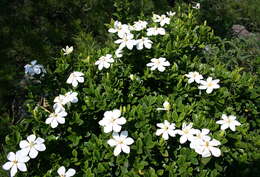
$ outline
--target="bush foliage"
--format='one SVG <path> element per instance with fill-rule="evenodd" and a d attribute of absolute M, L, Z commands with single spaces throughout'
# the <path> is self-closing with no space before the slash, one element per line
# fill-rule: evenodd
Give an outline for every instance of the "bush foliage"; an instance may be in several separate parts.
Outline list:
<path fill-rule="evenodd" d="M 19 147 L 19 142 L 32 133 L 45 139 L 46 151 L 40 153 L 38 157 L 27 163 L 28 172 L 17 174 L 21 176 L 48 177 L 57 175 L 56 171 L 62 165 L 75 168 L 77 172 L 75 176 L 122 176 L 126 177 L 143 176 L 151 177 L 162 176 L 229 176 L 237 176 L 257 174 L 257 169 L 250 165 L 260 160 L 260 140 L 259 129 L 260 123 L 258 119 L 260 99 L 259 78 L 245 69 L 243 63 L 234 62 L 236 57 L 241 57 L 240 48 L 230 46 L 228 42 L 224 42 L 214 35 L 211 28 L 206 23 L 202 24 L 197 23 L 196 13 L 189 9 L 179 9 L 176 15 L 171 18 L 171 23 L 166 28 L 166 35 L 149 37 L 153 42 L 152 49 L 136 50 L 124 49 L 123 58 L 117 58 L 110 68 L 99 71 L 94 63 L 97 59 L 109 53 L 113 54 L 117 48 L 115 35 L 109 33 L 103 47 L 99 46 L 92 35 L 84 32 L 79 33 L 75 38 L 75 50 L 72 54 L 65 56 L 61 53 L 53 58 L 46 66 L 47 74 L 42 78 L 38 78 L 40 83 L 32 82 L 27 88 L 28 94 L 25 104 L 29 115 L 20 120 L 16 120 L 5 123 L 5 137 L 1 161 L 5 162 L 7 153 L 11 151 L 16 152 Z M 156 135 L 156 124 L 165 120 L 175 123 L 179 130 L 183 122 L 192 122 L 196 129 L 208 128 L 211 132 L 210 136 L 220 141 L 221 157 L 213 157 L 203 158 L 189 147 L 188 143 L 180 145 L 179 135 L 167 141 Z M 120 109 L 127 122 L 123 127 L 135 141 L 129 154 L 121 154 L 115 158 L 113 150 L 106 141 L 111 138 L 111 134 L 105 134 L 97 122 L 102 119 L 105 111 Z M 64 94 L 71 90 L 78 93 L 79 102 L 65 107 L 68 114 L 65 124 L 53 129 L 44 122 L 52 110 L 53 99 L 60 94 Z M 188 84 L 185 74 L 191 71 L 199 71 L 204 77 L 209 76 L 220 80 L 220 88 L 208 94 L 204 91 L 200 91 L 195 84 Z M 236 115 L 241 124 L 234 133 L 230 130 L 222 131 L 217 123 L 223 113 Z M 164 72 L 152 71 L 145 66 L 151 58 L 165 57 L 172 65 Z M 151 17 L 141 13 L 138 19 L 127 16 L 128 10 L 123 8 L 121 1 L 117 1 L 116 7 L 119 14 L 114 16 L 127 23 L 132 23 L 139 19 L 151 21 Z M 85 82 L 74 89 L 65 82 L 72 71 L 80 71 L 84 73 Z M 168 100 L 172 107 L 169 112 L 157 111 L 156 108 L 162 107 L 164 100 Z M 252 68 L 254 73 L 259 73 L 256 68 Z M 134 35 L 140 37 L 141 32 Z M 129 78 L 132 73 L 134 78 Z M 0 172 L 5 176 L 5 172 Z"/>

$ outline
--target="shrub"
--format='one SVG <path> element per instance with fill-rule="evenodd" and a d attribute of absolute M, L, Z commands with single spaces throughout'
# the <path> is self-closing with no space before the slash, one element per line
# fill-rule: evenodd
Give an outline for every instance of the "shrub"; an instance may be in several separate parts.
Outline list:
<path fill-rule="evenodd" d="M 27 162 L 28 172 L 17 174 L 21 176 L 50 176 L 57 175 L 57 169 L 61 166 L 76 169 L 76 176 L 166 176 L 222 176 L 229 173 L 234 176 L 242 174 L 247 176 L 251 172 L 256 175 L 257 171 L 248 170 L 250 164 L 259 161 L 259 122 L 256 118 L 259 114 L 259 90 L 256 86 L 259 82 L 257 76 L 246 72 L 234 63 L 231 69 L 222 58 L 229 48 L 223 49 L 221 41 L 206 24 L 198 24 L 196 18 L 192 10 L 183 10 L 179 9 L 176 15 L 172 17 L 169 25 L 165 24 L 166 35 L 148 36 L 153 43 L 151 49 L 137 50 L 135 46 L 133 50 L 123 49 L 123 55 L 120 59 L 114 54 L 118 47 L 116 34 L 111 34 L 105 44 L 106 47 L 99 47 L 91 35 L 82 32 L 75 39 L 77 45 L 74 52 L 65 56 L 61 52 L 60 56 L 54 58 L 46 68 L 47 74 L 42 78 L 37 78 L 41 83 L 32 82 L 27 88 L 29 93 L 25 105 L 31 114 L 21 120 L 10 123 L 6 129 L 7 134 L 3 147 L 5 154 L 12 151 L 16 152 L 19 148 L 19 142 L 28 136 L 34 134 L 45 139 L 46 150 L 39 153 L 38 157 Z M 193 127 L 197 129 L 206 128 L 210 130 L 210 136 L 220 142 L 221 157 L 203 157 L 190 148 L 189 143 L 180 144 L 180 136 L 172 137 L 167 140 L 155 135 L 157 128 L 157 123 L 163 123 L 165 119 L 176 124 L 176 129 L 181 129 L 184 122 L 193 123 Z M 119 109 L 126 121 L 121 130 L 127 130 L 129 135 L 135 141 L 130 147 L 130 154 L 120 153 L 117 157 L 113 153 L 114 147 L 110 147 L 107 142 L 111 138 L 112 133 L 104 133 L 104 129 L 99 124 L 104 112 Z M 68 113 L 65 124 L 54 128 L 44 122 L 53 110 L 52 107 L 54 98 L 69 91 L 78 92 L 78 102 L 64 105 Z M 197 71 L 203 75 L 205 79 L 209 76 L 219 80 L 220 87 L 208 95 L 205 90 L 198 90 L 198 84 L 193 83 L 189 84 L 186 75 L 191 71 Z M 221 130 L 216 121 L 220 120 L 222 114 L 235 115 L 242 126 L 237 126 L 234 132 L 229 129 Z M 146 66 L 150 59 L 163 57 L 171 63 L 163 72 L 153 71 Z M 84 75 L 84 82 L 75 87 L 65 82 L 73 71 L 81 71 Z M 110 59 L 111 65 L 99 71 L 96 61 L 107 54 L 112 54 L 114 62 Z M 141 15 L 140 19 L 149 21 L 148 27 L 159 25 L 149 18 Z M 167 110 L 158 110 L 167 99 L 172 109 L 166 106 Z M 147 34 L 143 31 L 133 32 L 136 39 Z M 218 50 L 218 55 L 211 55 L 210 50 Z M 133 24 L 133 20 L 129 19 L 129 23 Z M 107 26 L 111 28 L 114 22 Z M 5 155 L 1 161 L 6 161 Z M 239 169 L 240 165 L 244 169 Z"/>

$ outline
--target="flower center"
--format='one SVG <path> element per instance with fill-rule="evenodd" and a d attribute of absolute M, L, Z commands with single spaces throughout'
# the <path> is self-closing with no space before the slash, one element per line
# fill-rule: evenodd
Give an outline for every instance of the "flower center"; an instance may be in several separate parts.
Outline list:
<path fill-rule="evenodd" d="M 30 148 L 34 147 L 35 143 L 34 142 L 30 142 L 29 144 Z"/>
<path fill-rule="evenodd" d="M 183 130 L 184 135 L 185 134 L 188 134 L 190 132 L 188 131 L 190 130 L 187 129 Z"/>
<path fill-rule="evenodd" d="M 208 87 L 212 87 L 213 85 L 213 83 L 211 82 L 207 84 Z"/>
<path fill-rule="evenodd" d="M 16 160 L 12 161 L 14 164 L 17 164 L 18 162 L 19 161 Z"/>
<path fill-rule="evenodd" d="M 209 142 L 206 142 L 205 145 L 207 147 L 209 147 Z"/>

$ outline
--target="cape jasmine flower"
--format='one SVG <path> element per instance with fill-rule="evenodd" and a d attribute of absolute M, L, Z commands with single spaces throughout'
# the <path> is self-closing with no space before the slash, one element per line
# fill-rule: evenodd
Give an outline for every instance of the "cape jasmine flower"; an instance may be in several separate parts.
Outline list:
<path fill-rule="evenodd" d="M 130 151 L 130 147 L 128 146 L 134 143 L 134 140 L 132 138 L 128 137 L 128 133 L 127 131 L 123 131 L 119 134 L 114 132 L 112 135 L 112 139 L 108 140 L 107 144 L 108 143 L 111 147 L 114 147 L 115 145 L 114 154 L 116 156 L 118 156 L 121 152 L 122 150 L 123 152 L 128 154 Z"/>
<path fill-rule="evenodd" d="M 211 130 L 207 129 L 198 130 L 196 128 L 195 133 L 195 134 L 192 138 L 191 136 L 190 142 L 191 140 L 190 146 L 192 149 L 196 149 L 197 143 L 197 141 L 202 140 L 206 140 L 204 139 L 210 138 L 208 135 L 210 131 Z"/>
<path fill-rule="evenodd" d="M 184 75 L 189 78 L 188 83 L 193 83 L 194 81 L 199 84 L 203 78 L 203 76 L 199 73 L 195 71 L 196 72 L 190 72 L 187 74 Z"/>
<path fill-rule="evenodd" d="M 201 84 L 198 88 L 202 90 L 207 90 L 205 91 L 209 94 L 214 90 L 212 89 L 217 89 L 221 86 L 218 85 L 219 80 L 220 81 L 219 79 L 213 80 L 212 81 L 212 77 L 208 77 L 206 81 L 202 80 L 200 81 L 200 85 Z"/>
<path fill-rule="evenodd" d="M 62 51 L 65 53 L 62 55 L 68 55 L 73 52 L 73 46 L 69 47 L 69 46 L 64 47 L 66 48 L 62 48 Z"/>
<path fill-rule="evenodd" d="M 141 39 L 136 40 L 136 47 L 138 50 L 142 50 L 144 47 L 148 49 L 151 49 L 153 42 L 146 37 L 142 37 Z"/>
<path fill-rule="evenodd" d="M 150 69 L 153 70 L 157 69 L 161 72 L 165 71 L 165 67 L 168 66 L 170 66 L 170 63 L 165 59 L 167 58 L 163 58 L 161 57 L 157 59 L 155 58 L 151 59 L 151 63 L 148 63 L 147 66 L 152 68 Z"/>
<path fill-rule="evenodd" d="M 111 33 L 118 33 L 118 35 L 122 35 L 128 33 L 130 33 L 129 26 L 125 24 L 123 24 L 120 22 L 119 21 L 115 21 L 114 24 L 114 28 L 110 28 L 108 31 Z"/>
<path fill-rule="evenodd" d="M 182 130 L 176 130 L 179 135 L 181 135 L 180 142 L 182 144 L 184 144 L 187 140 L 191 141 L 193 137 L 193 135 L 197 132 L 195 131 L 197 130 L 192 128 L 193 124 L 191 123 L 187 125 L 185 122 L 182 125 Z"/>
<path fill-rule="evenodd" d="M 57 174 L 58 173 L 60 177 L 70 177 L 74 176 L 76 172 L 73 168 L 69 168 L 67 172 L 66 171 L 65 167 L 63 166 L 62 166 L 57 170 Z"/>
<path fill-rule="evenodd" d="M 236 116 L 231 115 L 229 116 L 225 115 L 227 114 L 223 114 L 221 118 L 223 119 L 216 122 L 216 123 L 221 125 L 221 130 L 225 130 L 225 129 L 229 128 L 233 131 L 235 131 L 236 130 L 236 126 L 240 126 L 242 124 L 236 120 Z"/>
<path fill-rule="evenodd" d="M 117 109 L 116 109 L 112 111 L 107 111 L 104 113 L 104 117 L 103 119 L 99 121 L 99 125 L 103 126 L 104 128 L 104 132 L 107 133 L 114 131 L 115 132 L 120 132 L 121 130 L 121 125 L 125 124 L 126 123 L 126 119 L 123 117 L 121 117 L 121 111 Z"/>
<path fill-rule="evenodd" d="M 158 136 L 162 135 L 162 136 L 164 140 L 168 140 L 169 138 L 169 134 L 171 137 L 175 137 L 176 134 L 175 125 L 174 123 L 171 123 L 166 120 L 164 120 L 164 123 L 158 123 L 157 126 L 158 127 L 161 129 L 157 129 L 156 134 Z"/>
<path fill-rule="evenodd" d="M 202 155 L 202 157 L 210 157 L 212 155 L 216 157 L 218 157 L 222 154 L 221 153 L 220 149 L 215 146 L 218 146 L 222 144 L 218 141 L 214 139 L 210 140 L 212 139 L 209 137 L 208 137 L 203 140 L 199 140 L 195 143 L 197 143 L 195 150 L 197 153 Z"/>
<path fill-rule="evenodd" d="M 82 72 L 78 72 L 76 71 L 72 73 L 71 73 L 69 77 L 66 82 L 66 83 L 71 84 L 72 84 L 73 87 L 77 87 L 78 85 L 78 83 L 83 83 L 84 81 L 84 76 L 83 78 L 84 74 Z"/>
<path fill-rule="evenodd" d="M 146 28 L 148 23 L 146 22 L 148 21 L 143 21 L 139 20 L 139 21 L 134 22 L 133 29 L 136 31 L 140 31 Z"/>
<path fill-rule="evenodd" d="M 98 65 L 98 69 L 101 70 L 104 68 L 109 68 L 112 62 L 113 64 L 114 60 L 115 59 L 113 59 L 111 54 L 107 54 L 107 55 L 100 57 L 95 63 L 95 65 Z"/>
<path fill-rule="evenodd" d="M 133 37 L 133 34 L 129 33 L 121 35 L 120 34 L 120 38 L 122 38 L 115 41 L 116 44 L 120 44 L 119 48 L 120 50 L 126 47 L 130 50 L 132 50 L 134 45 L 136 45 L 136 40 L 133 39 L 134 35 Z"/>
<path fill-rule="evenodd" d="M 163 104 L 163 108 L 157 108 L 157 110 L 162 110 L 169 111 L 171 108 L 171 106 L 169 102 L 167 101 L 166 100 Z"/>
<path fill-rule="evenodd" d="M 154 14 L 152 19 L 153 19 L 154 22 L 156 22 L 160 23 L 160 26 L 164 26 L 166 24 L 170 24 L 170 18 L 165 15 L 160 15 L 162 16 L 155 14 Z"/>
<path fill-rule="evenodd" d="M 12 152 L 8 153 L 7 158 L 9 161 L 5 163 L 2 167 L 4 170 L 10 170 L 10 175 L 11 177 L 15 176 L 18 170 L 23 172 L 27 171 L 27 167 L 26 167 L 25 163 L 29 161 L 31 159 L 27 156 L 23 155 L 24 154 L 20 152 L 22 151 L 17 151 L 16 153 Z"/>
<path fill-rule="evenodd" d="M 65 118 L 63 118 L 67 116 L 67 112 L 65 110 L 62 106 L 56 106 L 55 108 L 54 106 L 54 111 L 55 109 L 54 113 L 51 113 L 48 118 L 47 118 L 45 122 L 46 124 L 50 124 L 52 128 L 56 128 L 58 125 L 59 124 L 64 124 L 65 122 Z"/>
<path fill-rule="evenodd" d="M 46 150 L 46 146 L 44 144 L 45 140 L 39 137 L 36 140 L 36 136 L 32 134 L 33 135 L 28 136 L 27 139 L 28 140 L 24 140 L 20 141 L 19 145 L 21 149 L 21 151 L 26 157 L 29 153 L 29 157 L 33 159 L 37 157 L 38 153 L 38 151 L 44 151 Z"/>
<path fill-rule="evenodd" d="M 147 31 L 147 36 L 152 36 L 161 35 L 165 35 L 165 33 L 166 33 L 164 28 L 156 27 L 151 27 L 153 28 L 148 28 Z"/>
<path fill-rule="evenodd" d="M 42 73 L 44 75 L 45 72 L 46 74 L 46 71 L 43 66 L 44 65 L 36 64 L 37 62 L 37 60 L 32 60 L 30 64 L 27 64 L 24 66 L 25 70 L 25 74 L 30 76 L 34 76 L 35 74 L 38 75 Z"/>

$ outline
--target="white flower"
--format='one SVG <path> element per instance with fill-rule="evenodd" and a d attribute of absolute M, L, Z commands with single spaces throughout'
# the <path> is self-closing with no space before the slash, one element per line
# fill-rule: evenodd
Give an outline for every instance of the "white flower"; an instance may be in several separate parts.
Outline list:
<path fill-rule="evenodd" d="M 166 100 L 163 104 L 163 108 L 157 108 L 157 110 L 164 110 L 169 111 L 171 108 L 171 106 L 169 102 L 167 101 Z"/>
<path fill-rule="evenodd" d="M 193 83 L 194 81 L 199 84 L 200 82 L 203 78 L 203 76 L 199 73 L 195 71 L 196 72 L 190 72 L 187 74 L 184 75 L 189 78 L 188 83 Z"/>
<path fill-rule="evenodd" d="M 182 144 L 184 144 L 187 140 L 191 141 L 193 137 L 193 136 L 196 132 L 196 130 L 192 128 L 193 124 L 191 123 L 187 125 L 186 125 L 185 121 L 182 125 L 182 130 L 176 130 L 179 135 L 181 135 L 180 142 Z"/>
<path fill-rule="evenodd" d="M 60 177 L 70 177 L 74 176 L 76 172 L 73 168 L 69 168 L 67 172 L 66 171 L 65 167 L 63 166 L 62 166 L 57 170 L 57 174 L 58 173 Z"/>
<path fill-rule="evenodd" d="M 136 47 L 138 50 L 142 50 L 143 48 L 144 47 L 148 49 L 151 49 L 153 42 L 146 37 L 142 37 L 141 39 L 136 40 Z"/>
<path fill-rule="evenodd" d="M 119 134 L 114 132 L 112 135 L 113 138 L 109 140 L 108 141 L 107 143 L 112 147 L 116 146 L 114 150 L 114 155 L 117 156 L 121 153 L 122 150 L 125 153 L 129 153 L 130 151 L 130 147 L 128 146 L 134 143 L 134 140 L 132 138 L 128 137 L 128 132 L 126 131 L 122 131 L 120 135 Z"/>
<path fill-rule="evenodd" d="M 115 62 L 114 61 L 114 59 L 113 59 L 111 54 L 107 54 L 107 55 L 100 57 L 95 63 L 95 65 L 98 65 L 98 69 L 101 70 L 104 68 L 109 68 L 111 63 Z"/>
<path fill-rule="evenodd" d="M 68 55 L 73 52 L 73 46 L 69 47 L 69 46 L 64 47 L 66 48 L 62 48 L 62 51 L 65 53 L 62 55 Z"/>
<path fill-rule="evenodd" d="M 170 17 L 174 16 L 176 13 L 176 12 L 169 11 L 165 13 Z"/>
<path fill-rule="evenodd" d="M 214 146 L 218 146 L 222 144 L 218 141 L 214 139 L 210 140 L 212 139 L 209 137 L 208 137 L 203 140 L 198 140 L 197 143 L 195 151 L 199 154 L 201 154 L 203 158 L 204 157 L 208 157 L 212 155 L 216 157 L 219 157 L 221 154 L 221 152 L 219 148 L 218 148 Z"/>
<path fill-rule="evenodd" d="M 25 162 L 27 162 L 31 159 L 27 156 L 25 156 L 20 152 L 22 151 L 17 151 L 16 153 L 12 152 L 8 153 L 7 158 L 10 161 L 8 162 L 7 162 L 1 167 L 5 170 L 10 170 L 10 173 L 11 177 L 15 176 L 15 174 L 16 174 L 18 170 L 23 172 L 27 171 L 27 166 L 26 168 Z"/>
<path fill-rule="evenodd" d="M 152 36 L 161 35 L 165 35 L 165 33 L 166 33 L 164 28 L 152 27 L 153 28 L 148 28 L 147 31 L 147 36 Z"/>
<path fill-rule="evenodd" d="M 122 125 L 126 123 L 126 119 L 124 117 L 120 117 L 121 115 L 121 111 L 117 109 L 116 109 L 112 111 L 107 111 L 104 113 L 104 117 L 103 119 L 99 121 L 99 125 L 103 126 L 104 128 L 104 132 L 107 133 L 112 132 L 110 131 L 119 132 L 121 131 L 121 125 Z"/>
<path fill-rule="evenodd" d="M 71 84 L 72 84 L 73 87 L 77 87 L 78 83 L 83 83 L 84 81 L 84 76 L 83 78 L 84 74 L 82 72 L 78 72 L 76 71 L 72 73 L 71 73 L 69 77 L 66 82 L 66 83 Z"/>
<path fill-rule="evenodd" d="M 67 112 L 65 110 L 62 106 L 55 106 L 54 109 L 55 110 L 53 114 L 52 112 L 46 120 L 45 123 L 47 124 L 51 124 L 52 129 L 53 128 L 55 128 L 59 125 L 57 124 L 64 124 L 65 122 L 65 118 L 63 118 L 67 116 Z"/>
<path fill-rule="evenodd" d="M 191 7 L 195 9 L 200 9 L 200 3 L 197 3 L 193 6 Z"/>
<path fill-rule="evenodd" d="M 32 60 L 30 64 L 27 64 L 24 66 L 25 70 L 25 74 L 29 75 L 30 76 L 34 76 L 35 74 L 38 75 L 42 73 L 43 73 L 43 76 L 45 72 L 46 74 L 46 71 L 43 66 L 44 65 L 36 64 L 37 62 L 37 60 Z"/>
<path fill-rule="evenodd" d="M 134 45 L 136 45 L 136 40 L 133 39 L 134 35 L 133 37 L 133 34 L 129 33 L 121 35 L 120 34 L 120 38 L 122 38 L 115 41 L 116 44 L 120 44 L 119 49 L 121 50 L 126 47 L 130 50 L 132 50 Z"/>
<path fill-rule="evenodd" d="M 156 134 L 158 136 L 162 135 L 163 139 L 168 140 L 169 138 L 169 134 L 171 137 L 175 137 L 176 133 L 175 128 L 175 124 L 173 123 L 171 123 L 166 120 L 164 120 L 164 123 L 157 123 L 157 127 L 161 128 L 159 129 L 157 129 Z"/>
<path fill-rule="evenodd" d="M 54 103 L 59 104 L 62 106 L 68 103 L 68 98 L 67 97 L 63 95 L 60 95 L 56 97 L 55 96 Z"/>
<path fill-rule="evenodd" d="M 165 71 L 165 67 L 168 66 L 170 66 L 170 63 L 165 59 L 167 58 L 163 58 L 161 57 L 157 59 L 155 58 L 151 59 L 151 63 L 148 63 L 147 66 L 152 68 L 150 69 L 153 70 L 157 69 L 161 72 Z"/>
<path fill-rule="evenodd" d="M 230 115 L 231 116 L 227 116 L 226 114 L 223 114 L 221 118 L 223 119 L 216 122 L 217 124 L 221 124 L 221 130 L 225 130 L 225 129 L 229 128 L 233 131 L 237 130 L 236 129 L 236 126 L 240 126 L 242 124 L 236 120 L 236 116 Z"/>
<path fill-rule="evenodd" d="M 218 84 L 219 80 L 220 81 L 219 79 L 213 80 L 212 81 L 212 77 L 208 77 L 206 81 L 202 80 L 200 82 L 201 85 L 197 88 L 204 90 L 206 89 L 206 91 L 208 94 L 212 92 L 214 88 L 215 89 L 216 89 L 220 87 Z"/>
<path fill-rule="evenodd" d="M 133 29 L 133 30 L 138 31 L 140 31 L 146 28 L 147 24 L 148 24 L 147 21 L 142 21 L 141 20 L 134 22 Z"/>
<path fill-rule="evenodd" d="M 197 141 L 202 140 L 206 140 L 204 139 L 210 138 L 208 135 L 210 131 L 209 129 L 202 129 L 201 131 L 199 130 L 195 130 L 195 136 L 191 137 L 190 140 L 191 141 L 190 146 L 192 149 L 196 149 L 197 143 Z"/>
<path fill-rule="evenodd" d="M 38 153 L 38 151 L 44 151 L 46 150 L 46 146 L 44 144 L 45 140 L 39 137 L 36 140 L 36 136 L 32 134 L 33 135 L 28 136 L 27 139 L 28 140 L 24 140 L 20 141 L 19 145 L 21 149 L 21 151 L 26 157 L 29 153 L 29 157 L 33 159 L 37 157 Z"/>
<path fill-rule="evenodd" d="M 155 14 L 153 14 L 153 18 L 152 18 L 154 22 L 156 22 L 160 23 L 161 26 L 164 26 L 166 24 L 170 24 L 170 18 L 165 15 L 160 15 L 162 16 Z"/>
<path fill-rule="evenodd" d="M 78 97 L 77 99 L 78 94 L 79 93 L 75 92 L 70 91 L 66 93 L 65 96 L 67 103 L 69 102 L 73 103 L 77 103 L 78 101 Z"/>
<path fill-rule="evenodd" d="M 129 26 L 125 24 L 123 24 L 120 22 L 119 21 L 115 21 L 114 24 L 114 28 L 110 28 L 108 31 L 111 33 L 118 33 L 118 35 L 122 35 L 128 33 L 130 33 Z"/>
<path fill-rule="evenodd" d="M 135 80 L 135 75 L 131 74 L 130 75 L 129 77 L 132 81 Z"/>

